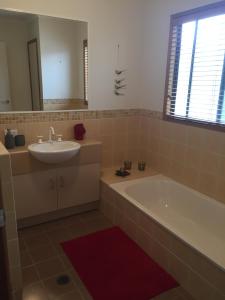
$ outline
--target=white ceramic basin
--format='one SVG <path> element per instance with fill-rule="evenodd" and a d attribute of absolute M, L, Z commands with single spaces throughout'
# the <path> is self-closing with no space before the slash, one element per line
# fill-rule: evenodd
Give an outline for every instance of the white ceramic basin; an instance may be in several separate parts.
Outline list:
<path fill-rule="evenodd" d="M 80 148 L 80 144 L 77 143 L 72 141 L 63 141 L 59 142 L 45 142 L 38 144 L 39 143 L 28 145 L 28 150 L 31 154 L 33 156 L 39 161 L 51 164 L 60 163 L 64 162 L 70 159 L 78 153 Z"/>

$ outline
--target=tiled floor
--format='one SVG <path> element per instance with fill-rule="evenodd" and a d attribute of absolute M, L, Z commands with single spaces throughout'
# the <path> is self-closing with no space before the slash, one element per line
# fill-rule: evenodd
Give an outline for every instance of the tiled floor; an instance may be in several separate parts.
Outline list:
<path fill-rule="evenodd" d="M 24 281 L 23 300 L 92 300 L 90 296 L 67 258 L 64 254 L 59 243 L 65 240 L 68 240 L 113 226 L 98 210 L 80 215 L 70 217 L 57 221 L 21 230 L 19 233 L 21 256 L 21 260 L 23 268 L 23 277 Z M 181 287 L 170 291 L 154 299 L 155 300 L 189 300 L 191 299 Z M 66 285 L 57 285 L 57 278 L 61 275 L 68 275 L 72 280 Z"/>

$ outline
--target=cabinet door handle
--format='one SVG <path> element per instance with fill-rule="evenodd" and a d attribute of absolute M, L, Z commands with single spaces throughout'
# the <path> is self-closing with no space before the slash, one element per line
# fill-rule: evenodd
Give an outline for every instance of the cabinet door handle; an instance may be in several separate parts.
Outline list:
<path fill-rule="evenodd" d="M 51 179 L 49 180 L 50 184 L 50 189 L 53 190 L 55 189 L 55 183 L 54 179 Z"/>
<path fill-rule="evenodd" d="M 61 175 L 59 179 L 60 179 L 60 188 L 64 188 L 65 185 L 64 180 L 64 179 Z"/>

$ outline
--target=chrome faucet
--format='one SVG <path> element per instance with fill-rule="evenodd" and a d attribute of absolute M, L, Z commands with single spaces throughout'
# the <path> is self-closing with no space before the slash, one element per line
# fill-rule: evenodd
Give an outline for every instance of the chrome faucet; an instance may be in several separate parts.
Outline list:
<path fill-rule="evenodd" d="M 55 135 L 55 131 L 53 127 L 51 126 L 49 129 L 49 142 L 51 142 L 52 144 Z"/>

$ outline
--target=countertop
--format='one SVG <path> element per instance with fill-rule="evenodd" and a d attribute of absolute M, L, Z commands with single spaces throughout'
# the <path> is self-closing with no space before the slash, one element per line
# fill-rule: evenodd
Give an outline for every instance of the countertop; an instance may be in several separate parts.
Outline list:
<path fill-rule="evenodd" d="M 130 180 L 142 178 L 159 174 L 159 173 L 151 168 L 147 167 L 145 171 L 139 171 L 137 165 L 138 164 L 133 164 L 132 169 L 130 172 L 130 175 L 126 177 L 120 177 L 115 175 L 115 171 L 119 169 L 119 167 L 108 168 L 102 169 L 101 176 L 102 183 L 103 182 L 107 184 L 117 183 Z"/>
<path fill-rule="evenodd" d="M 20 153 L 24 153 L 28 152 L 28 148 L 29 144 L 26 144 L 28 145 L 12 148 L 14 149 L 8 149 L 8 150 L 6 149 L 10 155 L 18 154 Z M 92 145 L 100 145 L 103 143 L 101 142 L 96 140 L 86 139 L 82 141 L 71 140 L 69 141 L 73 141 L 78 143 L 82 146 L 80 147 L 84 147 Z"/>

